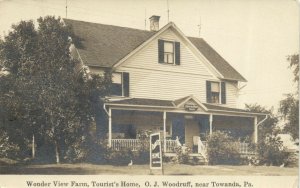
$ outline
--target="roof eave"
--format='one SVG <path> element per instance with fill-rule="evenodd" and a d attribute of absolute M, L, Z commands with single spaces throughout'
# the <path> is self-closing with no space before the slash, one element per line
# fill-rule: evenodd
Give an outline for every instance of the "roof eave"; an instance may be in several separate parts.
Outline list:
<path fill-rule="evenodd" d="M 270 114 L 262 113 L 246 112 L 235 111 L 227 110 L 220 110 L 212 109 L 208 109 L 208 112 L 218 112 L 218 113 L 222 112 L 229 113 L 240 114 L 244 115 L 247 114 L 245 115 L 258 116 L 265 116 Z"/>

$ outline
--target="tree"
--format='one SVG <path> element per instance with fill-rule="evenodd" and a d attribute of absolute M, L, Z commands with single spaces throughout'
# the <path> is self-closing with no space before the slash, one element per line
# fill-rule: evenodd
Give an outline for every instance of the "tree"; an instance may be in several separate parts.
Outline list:
<path fill-rule="evenodd" d="M 294 77 L 294 82 L 298 83 L 297 84 L 298 87 L 299 79 L 299 54 L 292 54 L 294 55 L 289 55 L 287 58 L 287 59 L 289 62 L 289 69 L 290 67 L 293 71 Z"/>
<path fill-rule="evenodd" d="M 56 162 L 59 163 L 70 147 L 76 143 L 89 138 L 91 122 L 95 120 L 94 103 L 99 101 L 99 97 L 104 96 L 109 92 L 111 77 L 108 71 L 104 77 L 95 75 L 89 76 L 84 69 L 78 70 L 78 61 L 70 56 L 70 48 L 71 42 L 70 37 L 75 37 L 70 27 L 66 26 L 55 17 L 48 16 L 37 20 L 38 26 L 36 30 L 32 21 L 23 21 L 12 27 L 12 31 L 0 43 L 0 61 L 3 67 L 10 72 L 9 77 L 3 77 L 8 84 L 5 85 L 6 89 L 2 91 L 0 100 L 0 104 L 5 104 L 8 113 L 16 120 L 14 126 L 8 125 L 6 130 L 12 128 L 16 131 L 22 133 L 20 137 L 30 140 L 32 135 L 36 135 L 37 143 L 38 147 L 48 147 L 45 152 L 49 155 L 47 149 L 54 149 Z M 12 102 L 7 104 L 7 99 Z M 10 137 L 14 133 L 9 133 Z M 17 137 L 12 137 L 13 141 Z"/>
<path fill-rule="evenodd" d="M 3 119 L 6 123 L 2 125 L 2 130 L 7 131 L 10 142 L 14 142 L 20 146 L 25 155 L 26 152 L 26 148 L 34 130 L 39 130 L 35 126 L 36 118 L 39 118 L 38 113 L 39 112 L 38 105 L 33 105 L 37 102 L 37 97 L 34 92 L 33 83 L 33 79 L 31 79 L 32 71 L 32 65 L 34 53 L 35 53 L 37 32 L 36 32 L 32 21 L 24 22 L 26 21 L 22 21 L 17 25 L 13 25 L 12 30 L 4 39 L 4 41 L 0 41 L 0 61 L 2 66 L 9 71 L 9 74 L 1 77 L 1 93 L 0 104 L 5 108 L 5 114 Z M 30 115 L 33 113 L 37 114 L 34 116 Z"/>
<path fill-rule="evenodd" d="M 285 99 L 281 100 L 280 103 L 279 112 L 282 116 L 282 118 L 285 122 L 285 125 L 283 130 L 288 133 L 295 139 L 299 138 L 299 98 L 298 100 L 299 94 L 298 90 L 299 88 L 299 54 L 295 54 L 294 55 L 290 55 L 287 59 L 289 63 L 289 68 L 293 69 L 294 79 L 293 78 L 294 81 L 297 85 L 297 91 L 293 94 L 287 94 Z"/>
<path fill-rule="evenodd" d="M 273 113 L 274 109 L 272 108 L 268 109 L 258 104 L 245 104 L 245 109 L 250 112 L 259 113 L 263 113 L 268 114 L 268 118 L 261 124 L 258 127 L 258 141 L 263 140 L 264 140 L 265 136 L 267 135 L 271 135 L 275 134 L 275 136 L 278 132 L 278 129 L 276 129 L 276 126 L 278 122 L 278 117 Z M 266 117 L 264 116 L 260 116 L 258 120 L 259 121 Z"/>

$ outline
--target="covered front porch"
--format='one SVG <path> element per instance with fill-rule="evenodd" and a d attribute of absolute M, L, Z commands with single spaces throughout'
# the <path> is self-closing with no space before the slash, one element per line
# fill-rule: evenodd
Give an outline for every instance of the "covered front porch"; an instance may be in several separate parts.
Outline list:
<path fill-rule="evenodd" d="M 138 150 L 142 148 L 149 147 L 147 136 L 151 133 L 160 133 L 162 137 L 162 145 L 163 150 L 166 155 L 171 155 L 175 153 L 177 146 L 186 147 L 191 149 L 192 153 L 199 154 L 205 157 L 206 143 L 207 136 L 218 130 L 226 132 L 236 139 L 240 144 L 240 153 L 244 155 L 254 154 L 254 151 L 248 147 L 249 143 L 257 143 L 257 133 L 258 119 L 257 114 L 248 113 L 239 109 L 239 111 L 230 108 L 222 107 L 223 111 L 216 111 L 210 110 L 203 104 L 198 104 L 195 99 L 189 98 L 184 104 L 188 103 L 192 110 L 187 109 L 186 105 L 174 107 L 174 103 L 169 104 L 164 102 L 162 106 L 145 104 L 137 104 L 138 100 L 128 99 L 131 104 L 124 104 L 124 101 L 115 101 L 111 103 L 107 103 L 104 107 L 107 111 L 108 115 L 108 131 L 107 135 L 109 147 L 115 150 L 129 149 L 134 150 Z M 191 105 L 191 102 L 196 103 Z"/>

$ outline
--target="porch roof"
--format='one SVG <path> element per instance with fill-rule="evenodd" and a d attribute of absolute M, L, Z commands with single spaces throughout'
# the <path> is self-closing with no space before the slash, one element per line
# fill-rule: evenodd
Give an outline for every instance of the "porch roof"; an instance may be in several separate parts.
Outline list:
<path fill-rule="evenodd" d="M 109 105 L 110 104 L 119 104 L 123 106 L 126 105 L 144 106 L 148 106 L 165 107 L 175 107 L 175 106 L 173 102 L 174 101 L 166 100 L 149 99 L 139 98 L 129 98 L 131 99 L 126 99 L 114 101 L 110 101 L 104 102 Z"/>
<path fill-rule="evenodd" d="M 185 97 L 180 99 L 172 101 L 173 100 L 160 100 L 154 99 L 136 98 L 132 98 L 120 100 L 111 101 L 107 101 L 104 103 L 108 106 L 132 107 L 150 107 L 174 109 L 179 109 L 178 104 L 188 99 L 190 97 Z M 268 114 L 260 113 L 256 113 L 250 112 L 246 110 L 238 108 L 225 107 L 225 106 L 218 105 L 214 104 L 202 103 L 200 104 L 206 107 L 206 111 L 207 113 L 218 112 L 222 112 L 238 114 L 259 115 L 259 116 L 263 115 L 267 115 Z"/>

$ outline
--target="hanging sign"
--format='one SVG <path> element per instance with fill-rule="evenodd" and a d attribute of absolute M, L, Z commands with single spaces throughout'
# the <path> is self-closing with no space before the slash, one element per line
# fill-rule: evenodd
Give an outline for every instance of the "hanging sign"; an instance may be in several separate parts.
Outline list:
<path fill-rule="evenodd" d="M 161 144 L 160 133 L 155 133 L 150 135 L 150 169 L 162 169 L 162 151 Z"/>
<path fill-rule="evenodd" d="M 197 111 L 197 110 L 199 107 L 197 104 L 192 101 L 189 101 L 185 103 L 184 106 L 185 110 L 188 111 Z"/>

